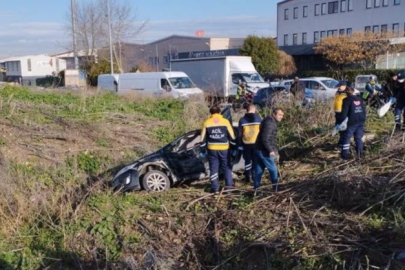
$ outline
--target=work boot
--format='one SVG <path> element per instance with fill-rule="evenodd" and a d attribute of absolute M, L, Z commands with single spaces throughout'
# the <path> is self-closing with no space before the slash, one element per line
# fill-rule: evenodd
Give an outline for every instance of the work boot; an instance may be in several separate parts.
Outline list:
<path fill-rule="evenodd" d="M 251 177 L 249 176 L 245 176 L 245 181 L 246 183 L 250 183 L 251 179 Z"/>
<path fill-rule="evenodd" d="M 401 124 L 398 124 L 398 122 L 395 126 L 395 132 L 400 132 L 401 130 Z"/>

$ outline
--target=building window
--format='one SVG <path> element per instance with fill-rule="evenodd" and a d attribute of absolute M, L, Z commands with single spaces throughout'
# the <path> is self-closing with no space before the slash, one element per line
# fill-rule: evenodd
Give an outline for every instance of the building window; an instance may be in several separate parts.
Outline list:
<path fill-rule="evenodd" d="M 334 2 L 329 2 L 328 5 L 328 14 L 331 14 L 338 13 L 338 3 L 340 2 L 336 1 L 332 1 Z"/>
<path fill-rule="evenodd" d="M 320 14 L 320 4 L 315 4 L 315 11 L 314 15 L 317 16 L 321 15 Z"/>
<path fill-rule="evenodd" d="M 163 56 L 163 64 L 168 64 L 168 62 L 169 56 Z"/>
<path fill-rule="evenodd" d="M 27 59 L 27 63 L 28 71 L 32 71 L 31 60 L 32 59 Z"/>
<path fill-rule="evenodd" d="M 321 13 L 322 15 L 326 15 L 326 3 L 322 3 L 321 8 Z"/>
<path fill-rule="evenodd" d="M 379 1 L 381 0 L 374 0 L 374 6 L 375 8 L 380 7 L 381 2 Z"/>
<path fill-rule="evenodd" d="M 295 7 L 293 11 L 293 18 L 296 19 L 298 18 L 298 7 Z"/>
<path fill-rule="evenodd" d="M 327 33 L 328 38 L 330 36 L 332 36 L 333 32 L 332 30 L 328 30 Z"/>
<path fill-rule="evenodd" d="M 392 27 L 393 31 L 393 34 L 396 36 L 400 35 L 399 34 L 399 24 L 397 23 L 395 24 L 393 24 L 393 29 Z"/>
<path fill-rule="evenodd" d="M 326 31 L 321 31 L 320 38 L 322 39 L 326 37 Z"/>
<path fill-rule="evenodd" d="M 314 41 L 315 45 L 317 43 L 319 43 L 319 37 L 320 39 L 319 35 L 319 31 L 315 31 L 314 34 Z"/>
<path fill-rule="evenodd" d="M 341 12 L 345 12 L 346 10 L 346 0 L 341 0 L 341 6 L 340 10 Z"/>
<path fill-rule="evenodd" d="M 348 2 L 348 11 L 353 11 L 353 0 L 347 0 Z"/>
<path fill-rule="evenodd" d="M 353 35 L 352 34 L 352 28 L 347 28 L 346 30 L 346 34 L 349 36 Z"/>
<path fill-rule="evenodd" d="M 296 33 L 294 34 L 293 35 L 293 45 L 297 45 L 298 41 L 298 39 L 297 41 L 298 37 Z"/>
<path fill-rule="evenodd" d="M 382 6 L 385 7 L 389 5 L 389 0 L 383 0 L 382 2 Z"/>
<path fill-rule="evenodd" d="M 288 34 L 284 35 L 284 46 L 287 46 L 288 44 Z"/>
<path fill-rule="evenodd" d="M 303 17 L 308 17 L 308 6 L 304 6 L 303 9 Z"/>
<path fill-rule="evenodd" d="M 379 25 L 375 25 L 374 27 L 373 25 L 373 33 L 378 34 L 379 32 Z"/>
<path fill-rule="evenodd" d="M 336 29 L 337 30 L 333 30 L 332 33 L 333 36 L 338 36 L 338 30 Z"/>
<path fill-rule="evenodd" d="M 288 20 L 289 18 L 288 13 L 288 9 L 285 9 L 284 12 L 284 20 Z"/>
<path fill-rule="evenodd" d="M 340 28 L 339 33 L 340 36 L 345 35 L 345 31 L 347 31 L 345 29 L 341 29 Z"/>
<path fill-rule="evenodd" d="M 307 44 L 307 33 L 302 33 L 302 44 Z"/>
<path fill-rule="evenodd" d="M 373 0 L 367 0 L 366 3 L 366 7 L 367 9 L 371 9 L 372 8 L 372 4 Z"/>
<path fill-rule="evenodd" d="M 366 34 L 367 33 L 371 32 L 371 26 L 366 26 L 365 29 Z"/>
<path fill-rule="evenodd" d="M 16 62 L 16 70 L 18 73 L 19 69 L 19 62 Z"/>
<path fill-rule="evenodd" d="M 394 0 L 394 5 L 400 5 L 400 0 Z"/>
<path fill-rule="evenodd" d="M 387 33 L 388 29 L 388 25 L 386 23 L 385 25 L 381 25 L 381 33 Z"/>

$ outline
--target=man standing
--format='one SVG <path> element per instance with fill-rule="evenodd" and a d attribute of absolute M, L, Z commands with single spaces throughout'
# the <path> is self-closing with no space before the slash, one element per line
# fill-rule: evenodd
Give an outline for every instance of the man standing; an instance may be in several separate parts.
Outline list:
<path fill-rule="evenodd" d="M 260 126 L 260 130 L 257 139 L 256 143 L 255 156 L 255 168 L 254 185 L 254 189 L 258 189 L 260 186 L 262 175 L 266 167 L 269 171 L 270 179 L 273 185 L 273 190 L 276 191 L 278 190 L 278 172 L 276 162 L 276 158 L 278 154 L 276 143 L 277 141 L 277 122 L 281 121 L 285 113 L 280 108 L 275 108 L 272 112 L 271 116 L 264 118 Z"/>
<path fill-rule="evenodd" d="M 257 115 L 255 106 L 253 104 L 249 104 L 246 109 L 247 113 L 240 119 L 239 124 L 239 128 L 238 128 L 240 136 L 239 146 L 243 146 L 243 156 L 245 163 L 245 168 L 244 173 L 246 182 L 249 183 L 251 178 L 253 174 L 253 164 L 252 159 L 253 159 L 256 140 L 259 132 L 261 120 L 260 116 Z"/>
<path fill-rule="evenodd" d="M 395 128 L 396 132 L 401 130 L 401 113 L 403 116 L 403 120 L 402 130 L 405 131 L 405 78 L 405 70 L 402 70 L 398 72 L 397 76 L 393 76 L 391 80 L 396 81 L 393 91 L 396 99 L 396 104 L 394 112 L 395 118 L 395 124 L 396 124 Z"/>
<path fill-rule="evenodd" d="M 294 96 L 297 99 L 301 101 L 304 99 L 305 95 L 305 86 L 300 82 L 298 77 L 295 77 L 293 82 L 291 85 L 290 91 Z"/>
<path fill-rule="evenodd" d="M 240 80 L 239 83 L 239 85 L 237 89 L 236 100 L 240 100 L 239 99 L 244 97 L 247 93 L 247 91 L 246 82 L 244 82 Z"/>
<path fill-rule="evenodd" d="M 362 139 L 364 130 L 364 126 L 366 119 L 366 112 L 364 102 L 360 97 L 354 95 L 354 89 L 348 86 L 347 91 L 347 97 L 343 100 L 343 104 L 341 116 L 341 119 L 348 117 L 347 129 L 344 135 L 343 141 L 343 145 L 341 154 L 341 158 L 345 160 L 349 158 L 350 142 L 351 137 L 354 135 L 356 146 L 356 153 L 358 158 L 361 158 L 363 154 L 363 144 Z M 341 124 L 342 120 L 337 124 Z"/>
<path fill-rule="evenodd" d="M 335 125 L 344 121 L 344 117 L 342 120 L 342 110 L 343 100 L 347 97 L 347 93 L 346 90 L 348 86 L 348 85 L 347 81 L 340 81 L 338 85 L 337 86 L 337 91 L 335 95 L 334 101 L 335 121 Z M 338 146 L 337 150 L 340 152 L 342 148 L 345 131 L 343 130 L 344 131 L 339 131 L 339 137 Z"/>
<path fill-rule="evenodd" d="M 202 153 L 204 153 L 207 148 L 210 172 L 211 190 L 214 194 L 218 194 L 220 188 L 218 175 L 219 171 L 220 167 L 225 177 L 225 189 L 231 189 L 234 185 L 232 177 L 231 164 L 229 153 L 229 143 L 234 144 L 235 138 L 234 132 L 232 127 L 228 120 L 223 117 L 220 113 L 220 108 L 214 105 L 210 110 L 211 116 L 204 122 L 201 133 L 201 143 Z"/>

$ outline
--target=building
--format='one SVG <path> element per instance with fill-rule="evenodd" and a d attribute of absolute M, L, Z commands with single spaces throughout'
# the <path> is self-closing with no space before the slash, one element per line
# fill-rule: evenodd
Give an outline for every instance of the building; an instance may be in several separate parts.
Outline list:
<path fill-rule="evenodd" d="M 405 28 L 405 0 L 286 0 L 277 3 L 277 44 L 280 49 L 291 55 L 295 58 L 298 70 L 317 69 L 321 69 L 325 68 L 320 56 L 315 54 L 313 48 L 324 37 L 336 35 L 350 35 L 354 32 L 361 31 L 372 31 L 376 33 L 383 32 L 392 31 L 399 36 L 403 35 Z"/>
<path fill-rule="evenodd" d="M 146 44 L 135 44 L 125 43 L 121 45 L 122 50 L 118 50 L 120 53 L 123 60 L 123 71 L 127 72 L 138 65 L 140 62 L 144 62 L 158 71 L 166 70 L 170 69 L 170 59 L 178 58 L 180 53 L 199 51 L 216 50 L 224 50 L 240 48 L 243 44 L 245 38 L 224 38 L 202 37 L 174 35 Z M 109 48 L 106 47 L 99 50 L 99 59 L 110 59 L 109 54 Z"/>
<path fill-rule="evenodd" d="M 5 68 L 6 72 L 6 77 L 9 82 L 17 82 L 23 85 L 36 85 L 36 79 L 58 74 L 62 70 L 66 69 L 66 61 L 58 58 L 46 55 L 32 55 L 28 56 L 16 57 L 0 60 L 0 64 Z"/>
<path fill-rule="evenodd" d="M 78 60 L 79 68 L 87 65 L 86 64 L 86 63 L 91 62 L 97 62 L 98 58 L 97 53 L 98 49 L 93 49 L 95 50 L 91 50 L 87 53 L 87 55 L 85 50 L 81 50 L 77 52 L 77 56 Z M 64 52 L 57 54 L 52 55 L 52 57 L 56 57 L 60 59 L 62 59 L 66 61 L 66 69 L 75 69 L 75 64 L 74 55 L 73 51 L 67 51 L 69 52 Z"/>

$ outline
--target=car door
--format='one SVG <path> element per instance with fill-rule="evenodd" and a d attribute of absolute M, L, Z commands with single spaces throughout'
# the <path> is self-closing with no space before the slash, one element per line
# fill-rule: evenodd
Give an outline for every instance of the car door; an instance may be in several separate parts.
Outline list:
<path fill-rule="evenodd" d="M 308 80 L 304 82 L 306 88 L 310 89 L 312 92 L 313 97 L 316 99 L 326 99 L 326 89 L 318 82 L 314 80 Z"/>
<path fill-rule="evenodd" d="M 166 157 L 171 168 L 174 172 L 178 178 L 185 178 L 190 175 L 197 174 L 206 174 L 206 161 L 200 157 L 201 150 L 200 149 L 200 142 L 201 138 L 200 136 L 201 130 L 195 130 L 185 134 L 174 141 L 169 149 L 166 154 Z"/>

